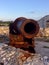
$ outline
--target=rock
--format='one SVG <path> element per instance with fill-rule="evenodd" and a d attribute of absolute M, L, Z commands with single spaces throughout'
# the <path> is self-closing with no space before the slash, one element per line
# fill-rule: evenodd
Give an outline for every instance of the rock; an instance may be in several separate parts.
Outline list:
<path fill-rule="evenodd" d="M 42 57 L 40 54 L 36 54 L 30 53 L 21 49 L 10 46 L 6 45 L 7 44 L 2 44 L 0 48 L 0 64 L 3 63 L 1 64 L 8 65 L 45 65 L 45 64 L 49 65 L 49 60 L 48 62 L 49 58 L 46 56 Z M 46 62 L 45 60 L 46 58 Z"/>

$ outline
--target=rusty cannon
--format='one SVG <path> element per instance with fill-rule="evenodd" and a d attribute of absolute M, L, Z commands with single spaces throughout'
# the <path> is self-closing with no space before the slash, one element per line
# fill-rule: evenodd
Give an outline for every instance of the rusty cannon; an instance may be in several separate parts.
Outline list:
<path fill-rule="evenodd" d="M 21 17 L 17 18 L 13 23 L 10 23 L 9 28 L 10 32 L 9 30 L 9 35 L 10 41 L 9 45 L 11 45 L 17 48 L 20 48 L 27 51 L 31 53 L 35 53 L 34 46 L 35 48 L 34 36 L 35 38 L 39 31 L 39 26 L 38 22 L 32 19 L 28 19 L 23 17 Z"/>

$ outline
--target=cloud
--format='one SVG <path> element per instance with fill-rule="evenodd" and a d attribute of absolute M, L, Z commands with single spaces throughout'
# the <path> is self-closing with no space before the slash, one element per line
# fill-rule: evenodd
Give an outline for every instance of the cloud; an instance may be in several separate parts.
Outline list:
<path fill-rule="evenodd" d="M 32 11 L 29 11 L 25 13 L 31 14 L 34 14 L 36 12 Z"/>
<path fill-rule="evenodd" d="M 29 13 L 34 14 L 35 12 L 34 11 L 30 11 Z"/>

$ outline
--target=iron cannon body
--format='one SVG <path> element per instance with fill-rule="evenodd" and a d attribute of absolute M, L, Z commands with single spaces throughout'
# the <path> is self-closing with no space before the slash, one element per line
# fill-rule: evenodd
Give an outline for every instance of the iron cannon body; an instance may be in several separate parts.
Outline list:
<path fill-rule="evenodd" d="M 20 48 L 29 52 L 34 53 L 35 53 L 34 46 L 35 48 L 35 44 L 34 39 L 38 33 L 39 31 L 39 25 L 37 21 L 32 19 L 28 19 L 23 17 L 21 17 L 17 18 L 13 23 L 10 23 L 9 28 L 10 31 L 9 32 L 10 43 L 9 44 L 17 48 Z"/>

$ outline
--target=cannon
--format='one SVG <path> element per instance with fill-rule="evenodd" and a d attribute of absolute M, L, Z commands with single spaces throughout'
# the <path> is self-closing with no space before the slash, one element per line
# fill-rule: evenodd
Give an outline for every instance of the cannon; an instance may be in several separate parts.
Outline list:
<path fill-rule="evenodd" d="M 35 44 L 34 39 L 38 33 L 39 31 L 39 26 L 38 22 L 32 19 L 28 19 L 24 17 L 21 17 L 17 18 L 14 22 L 10 23 L 9 28 L 10 32 L 9 30 L 9 37 L 10 41 L 9 45 L 11 45 L 17 48 L 20 48 L 31 53 L 35 53 L 34 46 L 35 48 Z"/>

